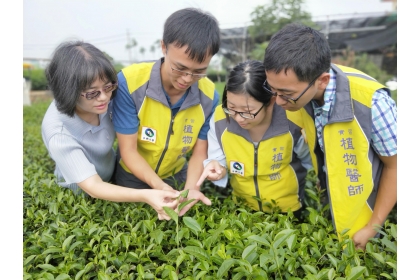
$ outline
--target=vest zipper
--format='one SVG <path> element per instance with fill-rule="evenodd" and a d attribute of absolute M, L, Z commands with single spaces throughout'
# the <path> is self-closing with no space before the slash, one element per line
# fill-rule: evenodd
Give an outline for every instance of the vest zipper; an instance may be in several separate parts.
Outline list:
<path fill-rule="evenodd" d="M 162 161 L 167 151 L 170 139 L 170 136 L 174 134 L 173 128 L 174 120 L 175 116 L 172 116 L 171 121 L 169 128 L 165 145 L 165 147 L 162 152 L 161 156 L 156 167 L 155 172 L 157 174 Z"/>
<path fill-rule="evenodd" d="M 258 184 L 257 176 L 258 172 L 258 151 L 259 143 L 255 146 L 254 144 L 254 174 L 253 176 L 255 189 L 256 193 L 256 197 L 260 199 L 259 189 Z M 262 203 L 261 200 L 258 200 L 258 204 L 260 211 L 263 211 L 262 207 Z"/>

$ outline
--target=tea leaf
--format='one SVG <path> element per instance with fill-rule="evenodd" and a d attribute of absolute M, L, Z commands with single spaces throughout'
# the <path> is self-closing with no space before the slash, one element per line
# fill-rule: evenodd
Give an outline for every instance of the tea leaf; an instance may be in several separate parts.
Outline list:
<path fill-rule="evenodd" d="M 194 246 L 186 246 L 183 250 L 188 253 L 192 255 L 201 260 L 207 261 L 209 259 L 209 255 L 208 254 L 204 249 Z"/>
<path fill-rule="evenodd" d="M 99 271 L 98 276 L 98 280 L 111 280 L 111 278 L 104 272 L 103 271 Z"/>
<path fill-rule="evenodd" d="M 54 279 L 56 280 L 60 280 L 71 279 L 71 277 L 67 274 L 63 274 L 65 273 L 61 274 Z"/>
<path fill-rule="evenodd" d="M 44 270 L 55 272 L 57 272 L 57 268 L 53 266 L 50 264 L 41 264 L 36 266 L 39 267 Z"/>
<path fill-rule="evenodd" d="M 163 240 L 164 234 L 162 231 L 163 230 L 158 229 L 150 233 L 150 236 L 156 240 L 157 244 L 161 244 L 162 240 Z"/>
<path fill-rule="evenodd" d="M 136 268 L 138 275 L 141 279 L 143 279 L 145 274 L 144 271 L 144 269 L 142 265 L 140 264 L 138 264 Z"/>
<path fill-rule="evenodd" d="M 207 271 L 200 271 L 195 278 L 197 280 L 202 279 L 200 278 L 207 274 Z"/>
<path fill-rule="evenodd" d="M 138 255 L 134 252 L 129 252 L 128 255 L 129 256 L 136 260 L 137 262 L 139 259 Z"/>
<path fill-rule="evenodd" d="M 312 265 L 308 265 L 304 264 L 303 266 L 302 264 L 302 268 L 307 272 L 309 272 L 314 275 L 318 274 L 317 273 L 317 270 Z"/>
<path fill-rule="evenodd" d="M 248 239 L 252 240 L 267 246 L 270 247 L 270 243 L 264 238 L 260 236 L 256 235 L 251 235 L 253 236 L 249 236 Z"/>
<path fill-rule="evenodd" d="M 187 227 L 188 227 L 196 234 L 201 231 L 201 227 L 200 226 L 196 220 L 190 217 L 183 217 L 183 221 Z"/>
<path fill-rule="evenodd" d="M 291 250 L 295 247 L 297 240 L 297 236 L 294 234 L 290 236 L 287 240 L 287 242 L 289 250 Z"/>
<path fill-rule="evenodd" d="M 230 229 L 226 230 L 223 231 L 225 232 L 223 232 L 226 238 L 231 241 L 233 239 L 234 235 L 233 231 Z"/>
<path fill-rule="evenodd" d="M 390 274 L 385 273 L 381 273 L 380 276 L 386 277 L 388 279 L 395 279 L 393 278 L 389 275 Z"/>
<path fill-rule="evenodd" d="M 338 264 L 338 259 L 333 256 L 334 255 L 328 254 L 326 255 L 329 257 L 330 261 L 333 265 L 336 269 Z"/>
<path fill-rule="evenodd" d="M 187 189 L 185 190 L 180 193 L 180 197 L 187 198 L 188 197 L 189 189 Z"/>
<path fill-rule="evenodd" d="M 381 263 L 384 263 L 385 262 L 383 256 L 381 254 L 377 253 L 371 253 L 372 256 Z"/>
<path fill-rule="evenodd" d="M 251 254 L 254 251 L 257 246 L 257 244 L 253 243 L 255 244 L 252 244 L 245 248 L 242 254 L 242 259 L 246 259 L 250 253 Z"/>
<path fill-rule="evenodd" d="M 75 236 L 76 235 L 72 235 L 68 237 L 67 237 L 63 243 L 62 246 L 62 251 L 65 252 L 66 252 L 67 247 L 68 247 L 72 240 Z"/>
<path fill-rule="evenodd" d="M 387 248 L 392 251 L 392 252 L 396 254 L 397 253 L 397 249 L 395 243 L 392 242 L 385 237 L 382 240 L 381 238 L 381 243 L 387 247 L 385 248 Z"/>
<path fill-rule="evenodd" d="M 178 224 L 178 215 L 173 209 L 166 206 L 163 206 L 164 211 L 165 211 L 168 216 Z"/>
<path fill-rule="evenodd" d="M 336 274 L 335 270 L 332 268 L 331 268 L 328 273 L 328 278 L 329 280 L 333 280 Z"/>
<path fill-rule="evenodd" d="M 222 278 L 225 274 L 237 261 L 236 259 L 228 259 L 224 261 L 220 267 L 217 272 L 217 276 L 219 279 L 223 279 Z"/>
<path fill-rule="evenodd" d="M 127 251 L 130 244 L 129 237 L 127 235 L 123 234 L 121 237 L 122 244 Z"/>
<path fill-rule="evenodd" d="M 83 269 L 81 270 L 76 274 L 75 279 L 76 280 L 80 279 L 85 273 L 86 271 Z"/>
<path fill-rule="evenodd" d="M 179 204 L 178 209 L 180 211 L 187 205 L 196 200 L 197 199 L 191 199 L 187 201 L 185 201 Z"/>
<path fill-rule="evenodd" d="M 176 264 L 177 269 L 179 266 L 183 261 L 186 257 L 187 255 L 181 250 L 179 251 L 180 255 L 177 257 Z"/>
<path fill-rule="evenodd" d="M 385 263 L 387 264 L 394 269 L 397 269 L 397 267 L 396 263 L 388 262 Z"/>
<path fill-rule="evenodd" d="M 62 249 L 60 248 L 54 247 L 52 247 L 42 252 L 42 254 L 47 255 L 51 253 L 61 253 L 62 251 Z"/>
<path fill-rule="evenodd" d="M 360 266 L 355 267 L 351 268 L 351 272 L 349 276 L 345 279 L 350 280 L 356 280 L 360 278 L 366 270 L 366 267 Z"/>

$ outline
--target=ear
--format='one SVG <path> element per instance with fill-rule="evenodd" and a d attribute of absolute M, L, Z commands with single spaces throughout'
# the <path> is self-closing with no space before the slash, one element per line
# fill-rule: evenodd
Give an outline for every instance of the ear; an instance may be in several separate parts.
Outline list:
<path fill-rule="evenodd" d="M 318 89 L 324 91 L 326 88 L 330 80 L 330 74 L 328 73 L 323 73 L 318 79 L 319 83 L 318 84 Z"/>
<path fill-rule="evenodd" d="M 163 56 L 165 56 L 167 52 L 167 50 L 166 46 L 163 41 L 162 39 L 160 42 Z"/>
<path fill-rule="evenodd" d="M 272 96 L 270 102 L 270 106 L 276 102 L 276 100 L 277 96 Z"/>

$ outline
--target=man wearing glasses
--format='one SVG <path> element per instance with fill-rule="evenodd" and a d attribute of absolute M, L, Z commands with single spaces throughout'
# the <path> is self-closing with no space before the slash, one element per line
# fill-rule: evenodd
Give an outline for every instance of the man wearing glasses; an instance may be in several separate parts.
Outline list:
<path fill-rule="evenodd" d="M 194 203 L 189 204 L 180 215 L 184 213 L 199 200 L 208 205 L 212 202 L 201 193 L 195 185 L 203 170 L 202 161 L 207 158 L 207 134 L 211 116 L 220 99 L 214 85 L 206 76 L 206 71 L 212 57 L 218 52 L 220 44 L 220 31 L 217 20 L 210 14 L 195 8 L 187 8 L 176 11 L 166 20 L 161 44 L 163 57 L 157 61 L 143 62 L 126 67 L 118 75 L 119 88 L 112 105 L 112 119 L 117 135 L 120 159 L 116 172 L 116 182 L 120 185 L 133 188 L 171 189 L 175 186 L 179 188 L 185 183 L 184 189 L 190 189 L 188 199 L 196 199 Z M 188 165 L 185 156 L 192 151 Z"/>
<path fill-rule="evenodd" d="M 277 96 L 276 103 L 287 110 L 296 111 L 304 107 L 303 115 L 305 131 L 310 149 L 318 158 L 318 174 L 322 187 L 327 189 L 333 223 L 340 239 L 344 233 L 352 238 L 357 248 L 364 249 L 369 239 L 377 235 L 377 226 L 381 227 L 396 203 L 397 195 L 397 114 L 395 101 L 390 97 L 390 91 L 373 78 L 358 70 L 331 63 L 331 56 L 328 42 L 322 33 L 303 25 L 289 24 L 273 35 L 266 49 L 264 61 L 267 77 L 264 87 L 265 90 Z"/>

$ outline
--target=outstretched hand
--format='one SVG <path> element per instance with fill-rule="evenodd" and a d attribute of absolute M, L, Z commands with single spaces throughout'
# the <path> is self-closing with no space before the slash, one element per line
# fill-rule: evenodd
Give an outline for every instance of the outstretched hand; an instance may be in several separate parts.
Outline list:
<path fill-rule="evenodd" d="M 182 216 L 195 204 L 200 201 L 201 201 L 205 204 L 210 206 L 211 205 L 211 201 L 201 192 L 198 190 L 189 189 L 188 195 L 187 198 L 180 200 L 180 203 L 192 199 L 196 199 L 185 206 L 181 209 L 178 215 L 181 216 Z"/>
<path fill-rule="evenodd" d="M 226 170 L 218 161 L 214 160 L 213 160 L 208 163 L 204 169 L 202 174 L 199 179 L 196 185 L 197 187 L 201 186 L 201 185 L 206 178 L 211 181 L 214 181 L 222 179 L 226 174 Z"/>
<path fill-rule="evenodd" d="M 175 190 L 158 190 L 153 189 L 149 190 L 144 190 L 146 192 L 146 202 L 154 209 L 155 209 L 158 214 L 158 220 L 169 220 L 171 219 L 166 213 L 163 208 L 165 206 L 175 210 L 177 207 L 179 202 L 176 198 L 180 195 L 180 192 Z"/>
<path fill-rule="evenodd" d="M 370 240 L 368 239 L 375 237 L 375 236 L 377 233 L 377 232 L 372 226 L 368 225 L 367 225 L 361 229 L 354 234 L 353 237 L 353 241 L 356 249 L 360 249 L 365 250 L 367 242 Z"/>

